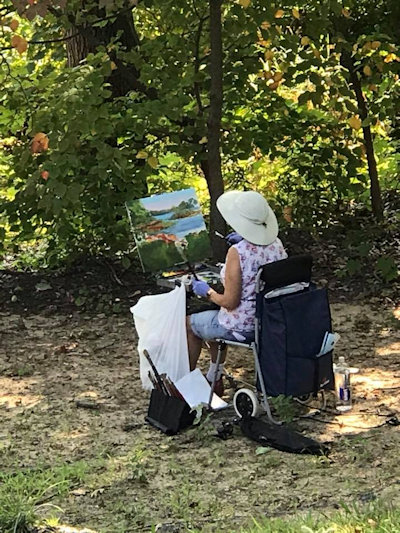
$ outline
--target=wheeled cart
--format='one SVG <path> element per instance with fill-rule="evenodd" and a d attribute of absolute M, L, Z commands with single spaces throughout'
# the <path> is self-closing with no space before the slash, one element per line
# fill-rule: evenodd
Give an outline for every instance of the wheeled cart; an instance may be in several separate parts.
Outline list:
<path fill-rule="evenodd" d="M 226 344 L 251 349 L 254 355 L 256 378 L 254 390 L 250 387 L 238 389 L 234 397 L 234 408 L 239 416 L 257 416 L 265 411 L 272 422 L 274 421 L 267 398 L 282 395 L 303 399 L 334 388 L 334 381 L 332 359 L 332 351 L 320 355 L 321 347 L 326 332 L 331 332 L 331 318 L 327 290 L 316 286 L 311 281 L 312 257 L 305 255 L 290 258 L 265 265 L 259 269 L 256 280 L 256 305 L 255 340 L 251 343 L 234 342 L 218 339 L 219 345 L 218 364 Z"/>

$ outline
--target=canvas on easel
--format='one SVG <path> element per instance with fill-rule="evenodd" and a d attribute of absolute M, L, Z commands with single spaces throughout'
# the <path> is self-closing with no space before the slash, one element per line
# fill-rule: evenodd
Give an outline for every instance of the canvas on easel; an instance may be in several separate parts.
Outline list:
<path fill-rule="evenodd" d="M 196 194 L 193 188 L 157 195 L 132 201 L 126 203 L 127 210 L 142 266 L 144 271 L 162 271 L 185 261 L 192 262 L 201 261 L 210 256 L 211 252 L 209 238 Z"/>

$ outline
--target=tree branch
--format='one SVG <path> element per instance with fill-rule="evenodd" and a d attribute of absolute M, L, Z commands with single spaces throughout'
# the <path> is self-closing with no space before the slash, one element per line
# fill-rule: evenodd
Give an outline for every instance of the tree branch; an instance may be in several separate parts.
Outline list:
<path fill-rule="evenodd" d="M 201 37 L 204 23 L 208 17 L 203 17 L 199 19 L 199 25 L 196 33 L 195 42 L 195 49 L 194 54 L 195 58 L 194 67 L 195 75 L 199 72 L 200 65 L 201 63 L 199 58 L 200 44 Z M 199 110 L 199 114 L 202 115 L 204 110 L 203 108 L 200 91 L 200 85 L 198 81 L 194 81 L 194 92 L 197 103 Z M 197 14 L 196 8 L 195 10 L 196 14 Z"/>
<path fill-rule="evenodd" d="M 1 52 L 0 51 L 1 61 L 0 66 L 4 64 L 5 64 L 8 72 L 8 76 L 16 82 L 20 87 L 25 99 L 27 103 L 28 108 L 30 108 L 30 103 L 22 83 L 17 77 L 13 76 L 11 72 L 11 68 L 7 60 Z"/>
<path fill-rule="evenodd" d="M 53 43 L 66 41 L 75 37 L 79 36 L 81 34 L 78 32 L 75 33 L 65 37 L 52 39 L 37 41 L 28 41 L 28 44 L 48 44 Z"/>

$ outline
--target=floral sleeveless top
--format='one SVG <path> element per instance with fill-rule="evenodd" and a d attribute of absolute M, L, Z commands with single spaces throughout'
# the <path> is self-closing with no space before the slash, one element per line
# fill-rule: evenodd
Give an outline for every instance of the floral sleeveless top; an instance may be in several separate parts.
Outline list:
<path fill-rule="evenodd" d="M 278 237 L 274 242 L 267 246 L 261 245 L 255 245 L 243 239 L 243 240 L 234 245 L 239 254 L 242 277 L 242 285 L 241 300 L 239 306 L 231 312 L 221 306 L 218 316 L 219 323 L 228 330 L 240 332 L 254 331 L 255 309 L 255 280 L 259 267 L 268 263 L 288 258 L 287 254 L 283 247 L 282 243 Z M 225 265 L 221 271 L 221 278 L 223 284 L 225 280 Z"/>

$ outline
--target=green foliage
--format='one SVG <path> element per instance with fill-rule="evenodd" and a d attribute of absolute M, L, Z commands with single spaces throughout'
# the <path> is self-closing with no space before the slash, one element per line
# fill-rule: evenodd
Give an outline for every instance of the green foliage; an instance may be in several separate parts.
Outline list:
<path fill-rule="evenodd" d="M 137 449 L 132 452 L 129 458 L 129 466 L 128 464 L 129 472 L 129 478 L 137 482 L 142 483 L 147 483 L 148 479 L 146 469 L 146 459 L 147 455 L 145 451 L 141 449 Z"/>
<path fill-rule="evenodd" d="M 139 200 L 136 200 L 128 204 L 130 215 L 132 219 L 132 223 L 134 227 L 147 224 L 153 220 L 151 213 L 143 206 Z"/>
<path fill-rule="evenodd" d="M 279 395 L 279 396 L 271 398 L 271 402 L 274 409 L 276 410 L 278 418 L 279 419 L 285 422 L 292 422 L 296 414 L 296 406 L 292 398 L 284 395 Z"/>
<path fill-rule="evenodd" d="M 385 282 L 389 282 L 395 280 L 399 275 L 398 267 L 394 258 L 389 256 L 381 256 L 377 261 L 377 270 L 383 278 Z"/>
<path fill-rule="evenodd" d="M 140 2 L 127 11 L 124 0 L 101 2 L 90 0 L 83 9 L 81 2 L 53 2 L 53 8 L 29 6 L 29 18 L 16 14 L 17 2 L 6 2 L 0 37 L 0 81 L 5 89 L 0 97 L 0 173 L 0 250 L 16 253 L 24 242 L 43 241 L 49 266 L 85 253 L 113 254 L 130 249 L 132 240 L 126 218 L 125 202 L 151 193 L 174 190 L 195 185 L 200 192 L 205 190 L 200 165 L 207 155 L 207 128 L 210 77 L 208 1 L 164 0 Z M 223 22 L 223 169 L 228 187 L 256 187 L 269 197 L 279 213 L 286 205 L 292 208 L 293 224 L 313 229 L 328 225 L 354 199 L 369 203 L 369 182 L 358 105 L 350 82 L 349 57 L 360 79 L 369 112 L 363 125 L 371 125 L 383 186 L 398 187 L 399 160 L 394 143 L 398 129 L 399 87 L 398 19 L 400 9 L 397 0 L 377 1 L 301 0 L 270 3 L 254 0 L 245 8 L 240 2 L 224 3 Z M 85 58 L 73 67 L 66 64 L 65 51 L 75 38 L 64 40 L 67 33 L 91 36 Z M 47 135 L 48 147 L 35 151 L 32 141 L 39 132 Z M 27 52 L 17 51 L 11 40 L 18 35 L 28 43 Z M 384 278 L 393 277 L 393 269 L 381 262 L 377 268 Z"/>
<path fill-rule="evenodd" d="M 343 265 L 334 272 L 338 278 L 352 277 L 369 281 L 373 278 L 387 284 L 392 282 L 398 278 L 399 274 L 398 268 L 397 251 L 392 243 L 396 242 L 398 230 L 398 224 L 396 220 L 393 224 L 389 221 L 384 224 L 371 226 L 368 219 L 363 219 L 360 216 L 357 227 L 345 229 L 346 223 L 350 225 L 348 220 L 343 220 L 343 243 L 341 255 L 344 261 Z"/>

